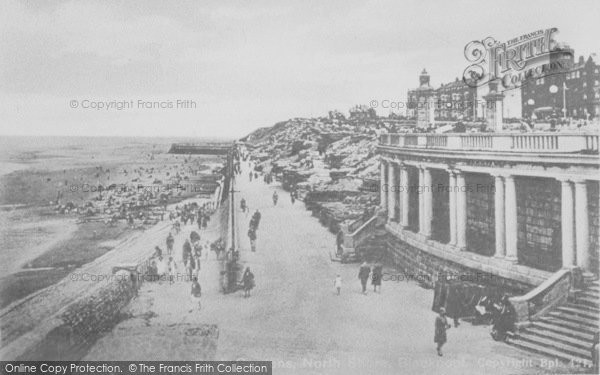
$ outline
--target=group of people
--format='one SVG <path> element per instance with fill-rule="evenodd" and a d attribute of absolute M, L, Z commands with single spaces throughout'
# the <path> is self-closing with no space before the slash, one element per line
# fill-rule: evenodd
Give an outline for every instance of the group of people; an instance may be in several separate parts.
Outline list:
<path fill-rule="evenodd" d="M 373 291 L 377 292 L 379 287 L 379 293 L 381 290 L 381 284 L 383 273 L 383 266 L 379 263 L 375 264 L 372 269 L 367 263 L 368 262 L 363 262 L 359 269 L 358 277 L 361 283 L 362 289 L 362 294 L 367 294 L 367 283 L 370 275 L 371 277 L 371 282 L 373 286 Z"/>
<path fill-rule="evenodd" d="M 493 339 L 497 341 L 504 341 L 515 331 L 515 310 L 509 299 L 509 295 L 504 295 L 498 302 L 494 302 L 491 298 L 483 296 L 475 307 L 475 320 L 481 320 L 489 314 L 489 320 L 492 324 L 492 328 L 490 333 Z M 437 345 L 436 349 L 439 356 L 443 356 L 442 349 L 443 345 L 447 342 L 447 336 L 446 331 L 452 327 L 448 320 L 446 309 L 442 306 L 439 310 L 439 314 L 435 322 L 434 342 Z M 459 326 L 455 322 L 455 327 Z"/>

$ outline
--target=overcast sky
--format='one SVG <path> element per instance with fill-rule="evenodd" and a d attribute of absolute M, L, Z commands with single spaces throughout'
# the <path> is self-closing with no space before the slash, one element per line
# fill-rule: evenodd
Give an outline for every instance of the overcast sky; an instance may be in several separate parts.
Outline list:
<path fill-rule="evenodd" d="M 560 32 L 556 39 L 571 44 L 577 56 L 600 52 L 600 1 L 421 1 L 311 1 L 301 0 L 293 1 L 23 1 L 1 0 L 0 5 L 0 134 L 30 135 L 217 136 L 242 136 L 256 128 L 291 118 L 325 115 L 331 108 L 345 112 L 354 104 L 366 104 L 373 99 L 404 100 L 407 89 L 417 86 L 419 72 L 426 67 L 435 86 L 460 76 L 467 63 L 463 55 L 464 46 L 470 41 L 491 36 L 502 41 L 540 29 L 556 26 Z M 138 100 L 170 102 L 193 100 L 197 107 L 193 109 L 138 109 Z M 80 108 L 87 101 L 134 101 L 133 108 L 119 111 Z"/>

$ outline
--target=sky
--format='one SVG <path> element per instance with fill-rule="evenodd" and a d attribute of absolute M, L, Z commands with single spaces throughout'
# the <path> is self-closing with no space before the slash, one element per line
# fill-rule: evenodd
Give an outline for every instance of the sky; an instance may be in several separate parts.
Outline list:
<path fill-rule="evenodd" d="M 502 42 L 539 29 L 557 27 L 560 31 L 556 39 L 569 44 L 578 56 L 600 53 L 600 1 L 499 0 L 489 1 L 402 1 L 392 0 L 370 1 L 279 0 L 273 1 L 23 1 L 1 0 L 0 8 L 0 135 L 56 135 L 241 137 L 255 129 L 296 117 L 324 116 L 332 108 L 345 112 L 355 104 L 367 104 L 374 100 L 404 101 L 407 89 L 417 87 L 420 70 L 427 68 L 434 86 L 459 78 L 468 64 L 463 54 L 466 43 L 492 36 Z M 387 115 L 387 110 L 378 108 L 378 114 Z"/>

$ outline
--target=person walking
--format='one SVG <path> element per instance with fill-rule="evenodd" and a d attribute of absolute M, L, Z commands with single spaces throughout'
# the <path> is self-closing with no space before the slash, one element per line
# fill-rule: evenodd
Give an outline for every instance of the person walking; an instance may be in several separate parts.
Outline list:
<path fill-rule="evenodd" d="M 169 279 L 171 284 L 173 284 L 176 276 L 177 270 L 177 264 L 171 255 L 169 258 L 168 265 Z"/>
<path fill-rule="evenodd" d="M 242 279 L 242 283 L 244 291 L 244 298 L 250 297 L 250 290 L 254 288 L 255 285 L 254 276 L 249 267 L 247 267 L 243 275 Z"/>
<path fill-rule="evenodd" d="M 170 256 L 172 253 L 174 242 L 174 238 L 171 232 L 169 232 L 169 234 L 167 237 L 166 242 L 168 254 Z"/>
<path fill-rule="evenodd" d="M 248 232 L 248 236 L 250 240 L 251 246 L 251 251 L 254 252 L 256 251 L 256 241 L 257 237 L 256 230 L 254 227 L 250 227 Z"/>
<path fill-rule="evenodd" d="M 292 190 L 290 193 L 290 197 L 292 205 L 295 203 L 295 192 Z"/>
<path fill-rule="evenodd" d="M 374 292 L 377 292 L 377 288 L 379 287 L 379 292 L 381 292 L 382 271 L 382 265 L 378 263 L 374 266 L 372 273 L 372 283 Z"/>
<path fill-rule="evenodd" d="M 192 247 L 190 242 L 187 238 L 183 246 L 182 259 L 185 266 L 187 266 L 187 264 L 192 254 Z"/>
<path fill-rule="evenodd" d="M 274 206 L 276 206 L 278 201 L 278 195 L 276 190 L 275 192 L 274 192 L 272 197 Z"/>
<path fill-rule="evenodd" d="M 442 307 L 439 312 L 439 316 L 435 319 L 435 327 L 434 342 L 437 344 L 437 348 L 436 348 L 438 356 L 443 356 L 442 350 L 442 346 L 446 343 L 447 339 L 446 330 L 452 327 L 448 322 L 446 315 L 446 310 Z"/>
<path fill-rule="evenodd" d="M 191 290 L 191 297 L 190 295 L 191 307 L 188 313 L 192 313 L 196 307 L 200 312 L 201 308 L 201 287 L 198 281 L 197 277 L 194 277 L 192 281 Z"/>
<path fill-rule="evenodd" d="M 194 277 L 194 271 L 196 268 L 196 262 L 194 257 L 190 254 L 190 256 L 185 266 L 187 280 L 188 280 L 192 281 Z"/>
<path fill-rule="evenodd" d="M 367 293 L 366 288 L 368 279 L 371 272 L 371 270 L 367 263 L 365 262 L 364 261 L 360 267 L 358 277 L 360 280 L 362 287 L 362 293 L 366 295 Z"/>
<path fill-rule="evenodd" d="M 337 274 L 335 279 L 334 282 L 334 286 L 336 289 L 338 297 L 339 296 L 341 292 L 342 283 L 342 279 L 340 274 Z"/>

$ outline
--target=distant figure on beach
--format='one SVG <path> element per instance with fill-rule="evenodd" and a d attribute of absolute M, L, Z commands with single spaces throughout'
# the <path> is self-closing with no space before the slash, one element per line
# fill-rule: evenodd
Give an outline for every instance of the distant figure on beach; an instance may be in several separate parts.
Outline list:
<path fill-rule="evenodd" d="M 244 291 L 244 298 L 250 297 L 250 290 L 254 288 L 255 285 L 254 276 L 249 267 L 247 267 L 243 275 L 242 279 L 242 283 Z"/>
<path fill-rule="evenodd" d="M 368 279 L 371 272 L 371 270 L 367 263 L 365 262 L 364 261 L 360 267 L 358 277 L 360 280 L 362 288 L 362 292 L 363 294 L 367 294 L 366 288 Z"/>
<path fill-rule="evenodd" d="M 334 286 L 337 292 L 338 297 L 339 296 L 341 292 L 342 283 L 342 279 L 340 274 L 337 274 L 335 279 L 334 282 Z"/>
<path fill-rule="evenodd" d="M 278 201 L 278 195 L 276 190 L 275 192 L 274 192 L 272 197 L 274 206 L 276 206 Z"/>
<path fill-rule="evenodd" d="M 194 277 L 192 281 L 191 290 L 191 308 L 188 313 L 192 313 L 196 306 L 199 312 L 201 309 L 201 287 L 198 281 L 198 277 Z"/>

